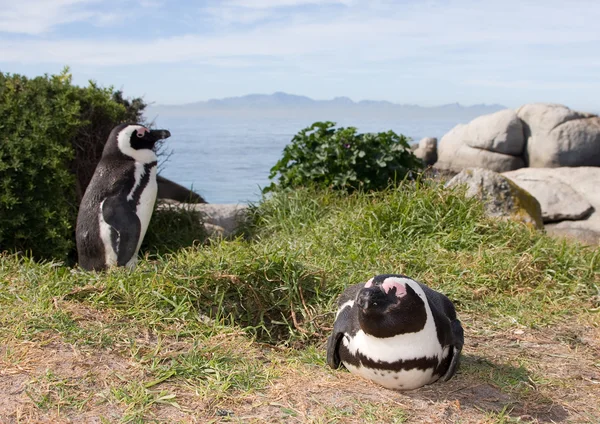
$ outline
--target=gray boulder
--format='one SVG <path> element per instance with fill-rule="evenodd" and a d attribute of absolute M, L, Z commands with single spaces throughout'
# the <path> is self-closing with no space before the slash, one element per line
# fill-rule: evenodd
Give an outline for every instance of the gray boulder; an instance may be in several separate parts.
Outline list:
<path fill-rule="evenodd" d="M 547 179 L 552 182 L 558 181 L 562 185 L 568 186 L 579 197 L 569 197 L 579 204 L 579 211 L 583 211 L 586 204 L 591 205 L 591 210 L 586 209 L 586 213 L 581 213 L 582 219 L 576 219 L 575 215 L 560 222 L 546 224 L 545 228 L 548 233 L 577 240 L 583 243 L 594 245 L 600 245 L 600 189 L 600 167 L 564 167 L 558 168 L 536 169 L 532 168 L 524 169 L 505 174 L 519 185 L 530 175 L 540 180 Z M 578 209 L 571 205 L 565 205 L 560 208 L 575 210 Z M 536 187 L 531 190 L 543 190 L 543 185 L 541 189 Z M 545 185 L 551 191 L 551 184 Z M 533 180 L 528 182 L 533 185 Z M 544 204 L 542 199 L 542 209 Z M 543 195 L 539 197 L 543 199 Z"/>
<path fill-rule="evenodd" d="M 414 150 L 414 154 L 420 159 L 424 162 L 425 166 L 430 166 L 436 163 L 438 158 L 437 147 L 438 138 L 430 137 L 425 137 L 419 141 L 418 146 Z"/>
<path fill-rule="evenodd" d="M 524 168 L 517 170 L 504 173 L 502 174 L 530 193 L 540 202 L 544 223 L 554 222 L 566 220 L 579 220 L 588 216 L 594 209 L 590 203 L 580 194 L 569 185 L 565 183 L 555 176 L 556 172 L 556 168 Z"/>
<path fill-rule="evenodd" d="M 199 211 L 205 216 L 205 225 L 210 234 L 218 234 L 226 237 L 235 234 L 239 227 L 244 224 L 247 217 L 247 212 L 248 206 L 244 204 L 213 204 L 205 203 L 192 205 L 194 209 Z"/>
<path fill-rule="evenodd" d="M 449 188 L 461 185 L 467 185 L 466 196 L 471 197 L 477 197 L 484 203 L 487 215 L 494 217 L 519 221 L 539 229 L 543 228 L 543 224 L 540 204 L 532 195 L 514 183 L 507 177 L 487 169 L 477 168 L 469 168 L 462 171 L 449 181 L 445 186 Z"/>
<path fill-rule="evenodd" d="M 498 112 L 491 115 L 480 117 L 468 124 L 460 124 L 456 126 L 443 136 L 438 147 L 438 160 L 435 164 L 436 168 L 459 171 L 466 168 L 475 167 L 488 169 L 498 172 L 503 172 L 521 168 L 525 166 L 525 162 L 522 157 L 491 150 L 487 150 L 482 147 L 487 146 L 493 149 L 507 151 L 515 151 L 522 147 L 522 143 L 516 135 L 516 125 L 512 119 L 508 119 L 508 114 L 502 114 Z M 485 124 L 493 121 L 491 117 L 497 115 L 503 120 L 504 130 L 499 127 L 486 129 Z M 472 122 L 476 124 L 471 127 Z"/>
<path fill-rule="evenodd" d="M 471 147 L 512 156 L 522 156 L 525 146 L 525 141 L 523 133 L 523 126 L 515 111 L 507 109 L 495 113 L 481 116 L 470 122 L 466 127 L 466 132 L 464 142 Z"/>
<path fill-rule="evenodd" d="M 241 226 L 246 222 L 248 206 L 244 204 L 231 204 L 185 203 L 168 200 L 161 200 L 158 204 L 158 209 L 179 208 L 197 211 L 201 213 L 205 228 L 209 236 L 216 237 L 228 237 L 235 234 Z"/>
<path fill-rule="evenodd" d="M 546 168 L 559 167 L 592 166 L 600 166 L 600 117 L 593 114 L 574 111 L 565 106 L 556 104 L 535 103 L 522 106 L 517 110 L 517 114 L 524 124 L 524 132 L 527 143 L 527 158 L 530 167 Z"/>

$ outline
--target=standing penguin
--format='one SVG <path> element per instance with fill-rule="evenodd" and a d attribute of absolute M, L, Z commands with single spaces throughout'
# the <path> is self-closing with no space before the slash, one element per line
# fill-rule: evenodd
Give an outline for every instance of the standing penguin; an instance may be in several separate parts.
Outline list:
<path fill-rule="evenodd" d="M 76 230 L 77 247 L 80 266 L 87 270 L 102 270 L 114 265 L 134 268 L 137 261 L 137 254 L 146 232 L 153 211 L 157 193 L 157 157 L 153 149 L 156 141 L 170 137 L 169 130 L 150 130 L 139 124 L 120 124 L 111 131 L 98 164 L 81 202 L 78 214 Z"/>
<path fill-rule="evenodd" d="M 367 282 L 350 286 L 341 295 L 338 301 L 338 309 L 332 334 L 327 342 L 327 364 L 335 370 L 342 363 L 349 371 L 390 389 L 414 389 L 439 380 L 447 382 L 456 372 L 464 340 L 463 330 L 452 303 L 446 296 L 403 275 L 377 275 Z"/>

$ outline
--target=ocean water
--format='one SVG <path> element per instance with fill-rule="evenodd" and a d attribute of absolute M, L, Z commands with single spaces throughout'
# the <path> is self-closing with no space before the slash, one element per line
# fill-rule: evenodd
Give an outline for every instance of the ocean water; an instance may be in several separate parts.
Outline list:
<path fill-rule="evenodd" d="M 297 132 L 313 123 L 314 119 L 304 118 L 197 117 L 185 116 L 157 116 L 154 120 L 155 127 L 168 129 L 172 135 L 163 145 L 163 149 L 170 154 L 167 159 L 159 160 L 159 171 L 163 176 L 195 191 L 201 195 L 210 203 L 242 203 L 257 202 L 261 197 L 261 189 L 270 184 L 269 175 L 270 168 L 281 158 L 283 149 Z M 354 117 L 347 119 L 334 119 L 338 126 L 355 126 L 359 132 L 378 132 L 391 130 L 411 138 L 416 142 L 426 135 L 439 138 L 459 122 L 457 119 L 426 119 L 400 120 L 368 118 L 364 119 Z"/>

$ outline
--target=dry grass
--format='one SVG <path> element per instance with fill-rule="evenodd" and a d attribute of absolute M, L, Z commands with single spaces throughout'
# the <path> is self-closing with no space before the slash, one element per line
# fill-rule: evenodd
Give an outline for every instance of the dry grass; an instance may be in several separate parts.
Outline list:
<path fill-rule="evenodd" d="M 259 378 L 257 388 L 210 391 L 211 382 L 181 377 L 169 378 L 162 382 L 153 381 L 152 367 L 143 352 L 152 352 L 156 360 L 166 360 L 186 354 L 199 346 L 191 340 L 178 340 L 172 337 L 157 338 L 151 331 L 140 329 L 136 342 L 137 356 L 129 349 L 76 346 L 51 333 L 39 333 L 34 340 L 5 339 L 0 351 L 0 421 L 8 423 L 50 422 L 245 422 L 354 423 L 373 422 L 456 423 L 537 422 L 594 423 L 600 418 L 600 330 L 597 314 L 542 329 L 516 328 L 502 331 L 477 327 L 478 315 L 462 316 L 467 332 L 461 371 L 453 380 L 407 392 L 396 392 L 379 387 L 343 371 L 332 371 L 322 365 L 323 349 L 304 351 L 271 346 L 249 340 L 241 331 L 217 334 L 202 341 L 206 350 L 225 349 L 245 356 L 248 363 L 269 379 Z M 63 301 L 57 306 L 79 318 L 81 323 L 111 321 L 110 315 L 78 303 Z"/>

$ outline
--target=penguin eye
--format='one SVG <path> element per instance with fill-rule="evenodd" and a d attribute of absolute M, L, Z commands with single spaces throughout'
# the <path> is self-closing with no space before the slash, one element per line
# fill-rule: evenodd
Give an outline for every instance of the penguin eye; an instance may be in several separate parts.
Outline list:
<path fill-rule="evenodd" d="M 145 132 L 141 132 L 137 131 L 136 134 L 138 138 L 143 138 L 145 134 Z"/>

